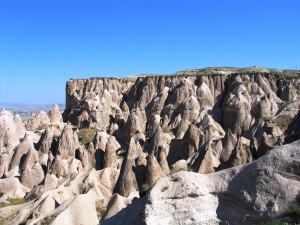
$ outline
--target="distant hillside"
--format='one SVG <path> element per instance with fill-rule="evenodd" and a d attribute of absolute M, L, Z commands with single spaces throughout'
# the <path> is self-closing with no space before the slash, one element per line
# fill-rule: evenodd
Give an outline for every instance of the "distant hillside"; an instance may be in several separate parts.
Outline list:
<path fill-rule="evenodd" d="M 23 120 L 27 121 L 32 112 L 36 113 L 40 111 L 44 111 L 48 113 L 51 108 L 52 108 L 54 104 L 27 104 L 9 103 L 0 103 L 0 109 L 4 109 L 9 111 L 13 113 L 14 114 L 19 114 Z M 63 111 L 65 108 L 65 104 L 57 104 L 59 107 L 60 111 Z"/>

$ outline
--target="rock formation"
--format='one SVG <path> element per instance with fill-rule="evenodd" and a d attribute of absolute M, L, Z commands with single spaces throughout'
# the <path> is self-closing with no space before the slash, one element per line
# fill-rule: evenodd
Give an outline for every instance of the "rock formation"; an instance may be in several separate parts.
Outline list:
<path fill-rule="evenodd" d="M 54 124 L 58 124 L 58 125 L 62 123 L 63 122 L 62 117 L 62 115 L 57 104 L 55 104 L 51 110 L 50 110 L 48 114 L 50 121 L 50 123 Z"/>
<path fill-rule="evenodd" d="M 254 220 L 261 221 L 273 218 L 282 213 L 288 202 L 295 202 L 296 190 L 299 186 L 298 177 L 299 158 L 297 153 L 299 142 L 284 145 L 300 139 L 299 113 L 300 105 L 300 86 L 299 71 L 280 71 L 253 67 L 244 69 L 230 68 L 211 68 L 183 71 L 172 75 L 160 76 L 151 75 L 125 78 L 121 79 L 111 78 L 73 79 L 66 82 L 66 107 L 62 115 L 56 104 L 48 114 L 42 112 L 33 114 L 27 122 L 23 123 L 20 117 L 4 110 L 0 111 L 0 204 L 8 207 L 0 208 L 0 221 L 9 224 L 49 224 L 97 224 L 101 219 L 101 224 L 142 224 L 142 219 L 147 224 L 179 224 L 183 221 L 192 224 L 208 223 L 225 224 L 253 224 Z M 15 206 L 9 206 L 10 200 L 19 197 L 22 204 Z M 134 208 L 138 211 L 132 214 Z"/>
<path fill-rule="evenodd" d="M 145 224 L 149 225 L 160 224 L 228 224 L 238 225 L 241 224 L 249 225 L 267 221 L 277 217 L 284 213 L 287 207 L 293 204 L 297 204 L 300 184 L 299 177 L 299 169 L 300 159 L 299 155 L 300 147 L 300 140 L 293 143 L 275 148 L 267 155 L 252 163 L 242 166 L 235 167 L 215 173 L 206 175 L 188 172 L 180 172 L 161 178 L 147 194 L 147 195 L 135 201 L 129 206 L 114 216 L 106 220 L 100 224 L 107 225 L 124 225 L 128 224 L 132 225 Z"/>
<path fill-rule="evenodd" d="M 44 126 L 50 123 L 50 120 L 47 114 L 43 111 L 42 111 L 37 114 L 33 113 L 32 113 L 29 120 L 27 121 L 26 125 L 26 129 L 31 131 L 39 128 L 43 128 L 41 127 Z"/>

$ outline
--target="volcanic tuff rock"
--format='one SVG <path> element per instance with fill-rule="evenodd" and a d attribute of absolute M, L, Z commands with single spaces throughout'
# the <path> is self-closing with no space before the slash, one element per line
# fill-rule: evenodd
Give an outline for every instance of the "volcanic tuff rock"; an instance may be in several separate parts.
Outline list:
<path fill-rule="evenodd" d="M 26 124 L 26 129 L 29 130 L 34 130 L 38 128 L 42 125 L 49 124 L 50 122 L 50 120 L 46 112 L 42 111 L 37 114 L 33 113 L 32 113 L 29 119 Z"/>
<path fill-rule="evenodd" d="M 19 115 L 14 116 L 9 112 L 1 109 L 0 114 L 0 153 L 2 153 L 5 151 L 9 152 L 13 150 L 19 142 L 19 139 L 24 137 L 25 132 L 25 128 Z"/>
<path fill-rule="evenodd" d="M 46 112 L 42 111 L 37 114 L 36 113 L 32 113 L 29 119 L 26 123 L 25 125 L 27 130 L 32 130 L 41 129 L 45 127 L 45 126 L 49 124 L 56 125 L 60 125 L 63 121 L 61 112 L 60 112 L 57 104 L 55 104 L 48 113 L 48 115 Z"/>
<path fill-rule="evenodd" d="M 50 111 L 49 110 L 48 116 L 49 114 L 50 123 L 55 124 L 61 124 L 63 122 L 62 117 L 62 115 L 57 104 L 56 103 Z"/>
<path fill-rule="evenodd" d="M 281 197 L 292 200 L 286 193 L 285 180 L 276 178 L 279 184 L 275 190 L 283 195 L 275 198 L 265 193 L 266 188 L 273 188 L 268 171 L 275 170 L 282 175 L 290 173 L 283 165 L 283 161 L 292 166 L 288 154 L 274 153 L 281 163 L 274 165 L 268 161 L 274 147 L 299 139 L 300 80 L 297 76 L 299 72 L 261 69 L 253 67 L 244 69 L 228 68 L 213 68 L 184 71 L 173 75 L 161 76 L 143 76 L 120 79 L 114 78 L 100 78 L 69 80 L 66 86 L 66 108 L 62 116 L 57 107 L 53 107 L 48 114 L 42 112 L 35 115 L 24 125 L 19 116 L 4 111 L 0 111 L 0 193 L 0 203 L 9 204 L 11 198 L 22 198 L 23 205 L 0 208 L 0 222 L 11 224 L 44 224 L 52 221 L 55 225 L 67 220 L 69 224 L 79 224 L 86 220 L 90 224 L 95 224 L 99 221 L 112 221 L 124 212 L 124 207 L 131 208 L 137 204 L 144 208 L 144 202 L 133 199 L 145 195 L 146 191 L 155 185 L 147 196 L 152 196 L 147 207 L 147 215 L 137 214 L 144 217 L 149 225 L 153 215 L 159 215 L 158 209 L 169 209 L 167 220 L 191 218 L 201 222 L 205 215 L 213 220 L 227 220 L 237 223 L 245 211 L 257 217 L 265 218 L 263 204 L 281 208 L 287 203 Z M 170 188 L 164 187 L 160 190 L 169 196 L 168 190 L 173 190 L 170 202 L 180 209 L 175 211 L 162 204 L 156 210 L 155 195 L 162 182 L 168 184 Z M 238 207 L 244 196 L 251 207 L 239 214 L 232 214 L 232 218 L 226 218 L 219 211 L 227 212 L 223 200 L 229 198 L 231 207 Z M 234 179 L 239 180 L 242 173 L 253 182 L 243 180 L 244 185 L 235 183 L 234 201 L 222 190 L 228 190 Z M 195 185 L 201 190 L 208 190 L 202 198 L 197 191 L 184 195 L 177 183 L 187 187 L 186 191 L 193 190 Z M 261 200 L 253 195 L 253 190 L 267 197 L 253 207 L 249 202 Z M 235 166 L 239 166 L 254 161 L 253 166 L 239 167 L 215 174 L 214 172 Z M 268 180 L 271 186 L 261 186 L 255 176 Z M 181 170 L 187 170 L 199 173 L 211 173 L 211 175 L 199 175 L 191 173 L 175 173 Z M 195 211 L 179 211 L 185 207 L 188 201 L 189 206 L 195 204 Z M 248 195 L 239 195 L 238 189 L 247 191 Z M 252 210 L 257 206 L 263 214 L 258 214 Z M 296 150 L 295 144 L 284 148 Z M 246 168 L 252 168 L 254 172 L 249 175 Z M 267 154 L 266 160 L 255 160 Z M 179 196 L 183 198 L 182 202 L 175 199 Z"/>
<path fill-rule="evenodd" d="M 300 148 L 300 140 L 293 143 L 278 147 L 274 149 L 268 154 L 254 162 L 246 165 L 232 168 L 211 174 L 200 174 L 188 172 L 181 172 L 159 179 L 152 189 L 144 197 L 133 202 L 132 205 L 124 209 L 114 216 L 104 221 L 101 225 L 120 224 L 124 225 L 159 224 L 231 224 L 235 225 L 246 224 L 254 224 L 275 218 L 285 212 L 286 208 L 291 204 L 297 204 L 300 193 L 300 158 L 299 154 Z"/>
<path fill-rule="evenodd" d="M 294 114 L 290 116 L 293 110 L 299 111 L 299 78 L 281 75 L 285 73 L 272 70 L 260 69 L 254 67 L 241 70 L 230 68 L 213 68 L 205 70 L 199 70 L 185 71 L 174 76 L 149 76 L 135 77 L 127 79 L 104 78 L 85 80 L 71 80 L 67 82 L 67 103 L 63 119 L 79 127 L 95 127 L 101 130 L 108 130 L 109 134 L 115 136 L 117 141 L 126 149 L 132 136 L 136 134 L 145 135 L 146 139 L 142 147 L 147 154 L 153 151 L 158 160 L 158 147 L 166 148 L 166 156 L 169 166 L 181 159 L 187 160 L 189 168 L 193 168 L 197 171 L 201 168 L 208 168 L 200 171 L 212 172 L 224 168 L 249 162 L 259 157 L 276 145 L 283 144 L 285 139 L 290 141 L 297 139 L 291 131 L 288 135 L 283 134 L 286 129 L 283 124 L 287 125 L 293 123 Z M 296 106 L 292 111 L 290 105 Z"/>

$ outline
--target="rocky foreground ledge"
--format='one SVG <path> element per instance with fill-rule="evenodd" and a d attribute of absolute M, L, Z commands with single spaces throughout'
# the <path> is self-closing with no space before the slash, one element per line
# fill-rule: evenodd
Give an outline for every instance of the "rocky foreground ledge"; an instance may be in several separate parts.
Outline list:
<path fill-rule="evenodd" d="M 231 68 L 225 67 L 183 71 L 172 75 L 160 76 L 141 76 L 122 79 L 108 78 L 74 79 L 67 81 L 66 90 L 66 107 L 63 116 L 56 105 L 50 111 L 33 114 L 25 124 L 19 116 L 4 110 L 0 111 L 0 224 L 77 224 L 121 224 L 250 224 L 271 219 L 281 215 L 288 206 L 299 204 L 299 162 L 300 116 L 300 71 L 280 71 L 253 67 L 244 69 Z"/>

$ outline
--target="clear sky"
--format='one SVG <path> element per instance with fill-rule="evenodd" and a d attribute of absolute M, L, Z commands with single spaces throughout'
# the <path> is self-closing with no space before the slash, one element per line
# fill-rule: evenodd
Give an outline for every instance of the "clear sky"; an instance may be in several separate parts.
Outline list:
<path fill-rule="evenodd" d="M 0 0 L 0 102 L 21 103 L 65 103 L 65 83 L 70 78 L 86 78 L 98 76 L 113 76 L 120 77 L 145 73 L 172 73 L 180 70 L 213 66 L 234 66 L 239 67 L 256 66 L 286 69 L 293 69 L 296 65 L 300 70 L 300 0 L 294 0 L 134 0 L 42 0 Z"/>

